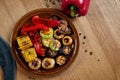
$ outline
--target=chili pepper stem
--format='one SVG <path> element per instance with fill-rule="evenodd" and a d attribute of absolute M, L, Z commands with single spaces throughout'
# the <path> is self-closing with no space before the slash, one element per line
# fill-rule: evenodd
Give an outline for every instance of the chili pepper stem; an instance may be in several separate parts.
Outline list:
<path fill-rule="evenodd" d="M 71 4 L 70 9 L 71 14 L 69 14 L 73 17 L 75 17 L 75 15 L 74 11 L 75 7 L 72 5 Z"/>

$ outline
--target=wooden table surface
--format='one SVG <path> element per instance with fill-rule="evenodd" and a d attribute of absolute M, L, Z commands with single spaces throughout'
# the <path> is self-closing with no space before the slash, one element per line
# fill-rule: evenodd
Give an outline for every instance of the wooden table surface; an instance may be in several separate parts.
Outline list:
<path fill-rule="evenodd" d="M 120 80 L 120 0 L 91 0 L 91 4 L 90 7 L 89 12 L 86 16 L 73 19 L 71 19 L 76 27 L 77 30 L 79 35 L 80 41 L 80 46 L 78 55 L 73 64 L 65 71 L 57 76 L 46 78 L 38 76 L 31 75 L 25 71 L 18 65 L 17 66 L 17 75 L 16 80 Z M 12 31 L 17 21 L 25 14 L 32 10 L 40 8 L 47 8 L 45 0 L 0 0 L 0 36 L 1 36 L 8 42 L 9 42 Z M 54 5 L 49 5 L 49 8 L 60 9 L 60 5 L 61 4 L 57 3 Z M 0 70 L 0 80 L 4 79 L 3 78 L 3 73 L 1 68 Z"/>

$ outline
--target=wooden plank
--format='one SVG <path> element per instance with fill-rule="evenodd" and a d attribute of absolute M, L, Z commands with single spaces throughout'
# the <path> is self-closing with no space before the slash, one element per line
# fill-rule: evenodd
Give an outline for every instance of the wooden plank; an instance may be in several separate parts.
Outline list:
<path fill-rule="evenodd" d="M 17 68 L 17 80 L 34 80 L 34 79 L 31 78 L 35 78 L 35 80 L 45 80 L 47 79 L 52 80 L 120 80 L 120 53 L 119 55 L 120 51 L 120 1 L 118 0 L 91 0 L 91 4 L 90 7 L 89 12 L 86 16 L 73 19 L 71 19 L 76 27 L 76 28 L 79 34 L 80 33 L 82 34 L 79 36 L 80 40 L 80 48 L 79 53 L 75 61 L 70 67 L 70 68 L 65 71 L 57 76 L 48 78 L 42 78 L 39 76 L 37 76 L 37 77 L 25 71 L 18 65 Z M 32 10 L 40 8 L 46 8 L 46 5 L 44 0 L 11 0 L 0 0 L 0 34 L 5 40 L 9 42 L 10 36 L 11 33 L 16 23 L 23 15 Z M 50 5 L 50 8 L 59 9 L 60 11 L 60 4 L 57 3 L 56 5 Z M 0 69 L 0 74 L 2 74 L 2 72 Z M 1 80 L 2 80 L 1 76 L 0 79 Z M 86 38 L 83 37 L 85 36 Z"/>

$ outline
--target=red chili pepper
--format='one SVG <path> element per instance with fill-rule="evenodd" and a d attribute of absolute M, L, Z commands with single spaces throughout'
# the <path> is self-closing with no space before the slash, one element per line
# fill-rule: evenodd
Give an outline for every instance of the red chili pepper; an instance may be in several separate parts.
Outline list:
<path fill-rule="evenodd" d="M 60 25 L 60 21 L 56 20 L 47 19 L 45 18 L 41 18 L 37 15 L 32 18 L 32 22 L 35 24 L 41 23 L 49 27 L 56 27 Z"/>
<path fill-rule="evenodd" d="M 62 0 L 61 8 L 64 13 L 72 17 L 75 17 L 76 15 L 79 16 L 83 16 L 87 14 L 90 2 L 90 0 Z"/>
<path fill-rule="evenodd" d="M 39 42 L 35 42 L 34 45 L 35 48 L 37 53 L 41 56 L 44 56 L 46 54 L 44 53 L 43 52 Z"/>

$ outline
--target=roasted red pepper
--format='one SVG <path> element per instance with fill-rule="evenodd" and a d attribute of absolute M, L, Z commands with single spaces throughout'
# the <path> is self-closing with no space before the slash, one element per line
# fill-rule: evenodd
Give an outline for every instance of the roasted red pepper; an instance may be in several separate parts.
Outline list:
<path fill-rule="evenodd" d="M 22 27 L 21 32 L 22 36 L 23 34 L 27 34 L 27 32 L 39 30 L 39 29 L 44 30 L 49 30 L 49 27 L 55 27 L 59 26 L 60 22 L 57 20 L 53 20 L 42 18 L 41 18 L 37 15 L 33 17 L 32 18 L 32 23 L 31 24 L 27 24 Z"/>
<path fill-rule="evenodd" d="M 32 31 L 28 33 L 30 34 L 29 35 L 32 42 L 37 53 L 38 54 L 41 56 L 44 56 L 45 54 L 42 50 L 41 43 L 40 45 L 41 41 L 40 37 L 37 31 Z"/>
<path fill-rule="evenodd" d="M 56 27 L 60 25 L 60 21 L 51 19 L 41 18 L 37 15 L 32 18 L 32 22 L 36 24 L 41 23 L 49 27 Z"/>
<path fill-rule="evenodd" d="M 39 23 L 37 24 L 28 24 L 23 26 L 21 30 L 21 34 L 27 34 L 27 32 L 34 31 L 42 29 L 43 30 L 49 30 L 47 26 L 43 24 Z"/>
<path fill-rule="evenodd" d="M 35 49 L 36 49 L 37 54 L 39 54 L 41 56 L 45 56 L 45 53 L 43 52 L 39 42 L 36 42 L 33 44 Z"/>
<path fill-rule="evenodd" d="M 90 2 L 90 0 L 62 0 L 61 8 L 64 13 L 72 17 L 79 16 L 83 16 L 87 14 Z"/>
<path fill-rule="evenodd" d="M 41 42 L 41 38 L 38 33 L 37 31 L 33 31 L 29 32 L 29 35 L 32 42 L 34 45 L 34 42 Z"/>

